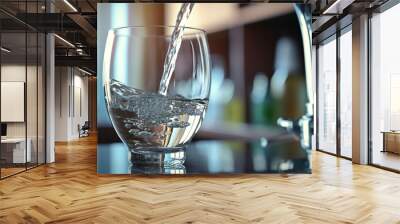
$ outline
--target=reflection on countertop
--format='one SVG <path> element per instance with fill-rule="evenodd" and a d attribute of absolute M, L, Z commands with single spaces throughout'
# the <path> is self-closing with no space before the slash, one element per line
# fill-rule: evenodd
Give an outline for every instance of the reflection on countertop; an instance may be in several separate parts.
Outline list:
<path fill-rule="evenodd" d="M 301 148 L 300 144 L 296 141 L 269 142 L 264 138 L 260 138 L 259 140 L 251 141 L 223 140 L 204 140 L 194 141 L 187 145 L 185 153 L 186 159 L 184 166 L 175 167 L 173 168 L 154 166 L 138 166 L 130 162 L 130 152 L 123 143 L 98 144 L 97 157 L 97 170 L 99 174 L 229 174 L 252 173 L 311 173 L 310 152 Z"/>

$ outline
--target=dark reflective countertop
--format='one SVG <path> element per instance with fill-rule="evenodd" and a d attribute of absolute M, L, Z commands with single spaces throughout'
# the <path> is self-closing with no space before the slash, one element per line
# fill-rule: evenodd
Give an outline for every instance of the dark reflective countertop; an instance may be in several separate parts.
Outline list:
<path fill-rule="evenodd" d="M 297 142 L 292 142 L 268 143 L 267 140 L 260 139 L 259 141 L 237 141 L 231 140 L 227 141 L 223 140 L 205 140 L 195 141 L 187 145 L 185 152 L 186 160 L 183 167 L 167 168 L 155 166 L 144 167 L 135 165 L 130 162 L 130 153 L 128 149 L 124 144 L 119 142 L 115 143 L 98 144 L 97 153 L 97 168 L 98 174 L 197 174 L 229 174 L 252 173 L 311 173 L 311 167 L 310 160 L 311 156 L 309 152 L 301 148 Z"/>

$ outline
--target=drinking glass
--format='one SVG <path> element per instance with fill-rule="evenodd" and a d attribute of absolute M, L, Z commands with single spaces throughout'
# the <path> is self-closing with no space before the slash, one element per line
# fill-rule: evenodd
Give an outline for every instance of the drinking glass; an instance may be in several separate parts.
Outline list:
<path fill-rule="evenodd" d="M 205 30 L 187 27 L 181 27 L 184 31 L 180 48 L 176 59 L 175 68 L 170 80 L 166 94 L 159 94 L 159 88 L 164 68 L 164 64 L 174 27 L 166 26 L 134 26 L 111 29 L 108 34 L 103 63 L 103 80 L 107 110 L 115 130 L 120 138 L 129 149 L 131 153 L 131 161 L 135 165 L 171 167 L 183 165 L 185 158 L 185 144 L 189 142 L 199 129 L 206 111 L 210 89 L 210 67 L 208 47 Z"/>

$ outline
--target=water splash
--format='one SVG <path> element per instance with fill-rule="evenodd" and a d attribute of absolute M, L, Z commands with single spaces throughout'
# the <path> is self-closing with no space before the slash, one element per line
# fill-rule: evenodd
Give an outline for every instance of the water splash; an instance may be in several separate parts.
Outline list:
<path fill-rule="evenodd" d="M 198 130 L 201 124 L 208 104 L 208 100 L 192 100 L 186 99 L 180 96 L 166 96 L 133 88 L 125 85 L 115 80 L 111 80 L 110 84 L 111 100 L 109 104 L 109 113 L 112 120 L 113 124 L 122 140 L 130 147 L 143 147 L 147 146 L 160 147 L 165 147 L 183 144 L 191 139 L 191 138 Z"/>

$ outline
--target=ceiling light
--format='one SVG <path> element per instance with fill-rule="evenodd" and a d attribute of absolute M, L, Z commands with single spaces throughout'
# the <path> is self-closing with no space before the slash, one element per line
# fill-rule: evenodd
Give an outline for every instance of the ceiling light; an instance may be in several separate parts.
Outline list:
<path fill-rule="evenodd" d="M 83 49 L 79 48 L 77 48 L 76 51 L 78 54 L 79 55 L 84 55 L 84 53 Z"/>
<path fill-rule="evenodd" d="M 78 11 L 68 0 L 64 0 L 64 3 L 68 5 L 74 12 L 78 12 Z"/>
<path fill-rule="evenodd" d="M 9 53 L 12 51 L 4 47 L 1 47 L 1 49 L 0 47 L 1 51 L 8 53 Z"/>
<path fill-rule="evenodd" d="M 62 37 L 56 34 L 53 35 L 63 42 L 73 48 L 75 48 L 75 45 L 68 41 Z"/>
<path fill-rule="evenodd" d="M 88 76 L 92 76 L 93 75 L 89 72 L 85 70 L 78 67 L 78 70 L 84 73 L 85 74 L 90 75 Z"/>
<path fill-rule="evenodd" d="M 327 8 L 324 10 L 322 14 L 326 15 L 327 14 L 342 14 L 344 9 L 346 8 L 356 0 L 337 0 Z"/>

